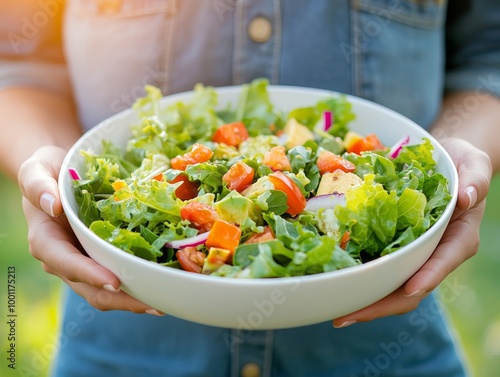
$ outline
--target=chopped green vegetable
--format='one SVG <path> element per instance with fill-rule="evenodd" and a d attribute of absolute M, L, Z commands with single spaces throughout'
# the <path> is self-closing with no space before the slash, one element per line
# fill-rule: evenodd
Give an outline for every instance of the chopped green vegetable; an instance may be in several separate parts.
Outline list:
<path fill-rule="evenodd" d="M 396 251 L 416 239 L 431 227 L 443 213 L 451 199 L 446 178 L 437 172 L 430 139 L 403 147 L 396 158 L 385 156 L 386 150 L 363 151 L 359 154 L 343 152 L 349 123 L 356 117 L 346 96 L 324 98 L 311 106 L 294 109 L 283 115 L 271 102 L 267 89 L 268 81 L 260 79 L 244 86 L 236 104 L 219 109 L 216 89 L 197 85 L 191 100 L 162 106 L 160 89 L 147 85 L 145 97 L 138 99 L 134 106 L 140 119 L 132 128 L 132 136 L 123 150 L 104 140 L 101 152 L 81 151 L 86 166 L 82 179 L 74 180 L 73 185 L 80 218 L 95 234 L 126 252 L 171 268 L 183 268 L 184 261 L 178 262 L 172 241 L 192 239 L 209 239 L 214 246 L 213 232 L 209 233 L 215 223 L 236 229 L 237 236 L 223 241 L 240 245 L 228 250 L 196 243 L 194 252 L 206 256 L 199 266 L 201 273 L 235 278 L 274 278 L 323 273 L 354 266 Z M 326 150 L 354 163 L 355 171 L 349 174 L 351 184 L 337 185 L 344 178 L 339 170 L 329 176 L 318 168 L 318 156 Z M 317 194 L 322 175 L 330 180 L 331 191 L 340 190 L 345 199 L 330 208 L 307 211 L 307 200 Z M 231 130 L 232 122 L 240 122 L 237 130 L 220 139 L 213 137 L 216 130 Z M 271 162 L 275 156 L 268 153 L 276 145 L 284 148 L 279 163 Z M 321 122 L 325 111 L 331 112 L 333 123 L 327 130 Z M 245 176 L 235 168 L 240 161 L 246 166 Z M 196 156 L 202 146 L 204 155 Z"/>

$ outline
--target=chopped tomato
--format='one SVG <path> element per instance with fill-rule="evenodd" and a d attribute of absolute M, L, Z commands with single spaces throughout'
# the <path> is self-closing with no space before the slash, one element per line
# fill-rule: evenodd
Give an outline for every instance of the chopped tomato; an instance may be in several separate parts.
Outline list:
<path fill-rule="evenodd" d="M 287 197 L 287 201 L 288 209 L 286 212 L 293 216 L 298 214 L 303 211 L 306 205 L 306 200 L 304 196 L 297 185 L 288 177 L 283 173 L 278 171 L 273 173 L 268 176 L 275 189 L 281 191 L 285 193 Z"/>
<path fill-rule="evenodd" d="M 291 167 L 290 162 L 285 152 L 285 147 L 281 146 L 276 146 L 266 153 L 263 160 L 263 164 L 269 167 L 274 171 L 290 171 Z"/>
<path fill-rule="evenodd" d="M 364 151 L 380 150 L 385 148 L 384 146 L 375 134 L 370 134 L 363 138 L 354 142 L 347 150 L 346 152 L 359 154 Z"/>
<path fill-rule="evenodd" d="M 230 190 L 235 190 L 239 192 L 243 191 L 247 187 L 252 183 L 255 173 L 253 169 L 242 161 L 238 161 L 238 162 L 231 166 L 227 173 L 223 175 L 223 180 L 227 185 Z"/>
<path fill-rule="evenodd" d="M 199 163 L 205 162 L 210 160 L 211 159 L 213 155 L 213 151 L 209 148 L 203 144 L 195 143 L 192 147 L 192 149 L 188 152 L 191 157 Z"/>
<path fill-rule="evenodd" d="M 345 172 L 354 172 L 356 168 L 354 164 L 338 155 L 335 154 L 329 151 L 322 151 L 319 156 L 316 163 L 321 175 L 328 173 L 332 173 L 336 170 L 339 169 Z"/>
<path fill-rule="evenodd" d="M 217 220 L 218 216 L 214 208 L 209 205 L 199 202 L 193 202 L 195 201 L 189 203 L 185 206 L 181 208 L 180 214 L 182 219 L 190 221 L 194 226 L 197 229 L 203 232 L 209 231 Z"/>
<path fill-rule="evenodd" d="M 258 233 L 254 234 L 248 238 L 245 244 L 256 243 L 271 241 L 271 240 L 275 239 L 275 237 L 273 233 L 271 228 L 269 226 L 265 226 L 264 230 L 262 233 Z"/>
<path fill-rule="evenodd" d="M 163 173 L 160 173 L 158 174 L 153 177 L 152 176 L 152 180 L 163 181 Z"/>
<path fill-rule="evenodd" d="M 182 170 L 182 171 L 186 170 L 187 166 L 192 165 L 197 163 L 197 161 L 195 160 L 187 154 L 183 155 L 180 155 L 175 157 L 171 159 L 170 163 L 172 168 L 178 170 Z"/>
<path fill-rule="evenodd" d="M 182 184 L 176 189 L 175 193 L 176 197 L 182 200 L 189 200 L 197 197 L 198 193 L 199 184 L 195 182 L 191 182 L 185 174 L 180 174 L 175 178 L 168 182 L 172 184 L 175 183 L 182 182 Z"/>
<path fill-rule="evenodd" d="M 241 229 L 235 225 L 234 225 L 222 220 L 217 220 L 213 225 L 208 235 L 207 241 L 205 243 L 207 247 L 215 247 L 229 250 L 232 254 L 234 251 L 239 244 L 241 235 Z"/>
<path fill-rule="evenodd" d="M 200 273 L 204 264 L 205 254 L 198 250 L 194 247 L 186 247 L 186 248 L 178 250 L 176 254 L 177 259 L 183 270 L 196 273 Z"/>
<path fill-rule="evenodd" d="M 224 144 L 237 147 L 242 141 L 247 140 L 249 136 L 245 126 L 242 122 L 236 122 L 223 125 L 217 129 L 212 138 L 212 141 L 219 143 L 224 143 Z"/>
<path fill-rule="evenodd" d="M 179 155 L 171 159 L 170 163 L 172 168 L 178 170 L 186 170 L 187 166 L 208 161 L 210 160 L 213 155 L 213 151 L 207 147 L 202 144 L 197 143 L 193 145 L 191 150 L 183 155 Z"/>
<path fill-rule="evenodd" d="M 348 231 L 346 231 L 343 235 L 340 242 L 340 247 L 345 250 L 347 245 L 350 240 L 350 232 Z"/>
<path fill-rule="evenodd" d="M 346 134 L 343 141 L 344 148 L 347 150 L 349 150 L 354 143 L 364 138 L 363 137 L 363 136 L 351 130 L 346 133 Z"/>

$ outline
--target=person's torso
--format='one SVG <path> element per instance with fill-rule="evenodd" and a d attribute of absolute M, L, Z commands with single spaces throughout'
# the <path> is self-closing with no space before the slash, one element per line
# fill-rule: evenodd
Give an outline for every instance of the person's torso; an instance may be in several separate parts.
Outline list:
<path fill-rule="evenodd" d="M 323 88 L 361 96 L 390 107 L 410 117 L 423 126 L 428 126 L 438 111 L 443 83 L 443 27 L 445 8 L 434 0 L 206 0 L 68 0 L 65 18 L 65 50 L 78 109 L 84 127 L 88 129 L 112 114 L 128 108 L 148 84 L 159 86 L 165 95 L 190 90 L 198 81 L 214 87 L 245 83 L 259 77 L 266 77 L 273 84 Z M 171 317 L 155 318 L 122 312 L 101 313 L 91 308 L 72 292 L 67 303 L 59 358 L 55 371 L 55 376 L 145 375 L 214 376 L 239 375 L 250 364 L 257 365 L 263 375 L 285 376 L 368 375 L 430 375 L 439 368 L 441 376 L 462 376 L 463 372 L 435 301 L 429 298 L 421 311 L 337 330 L 328 323 L 307 327 L 276 331 L 242 331 L 212 328 L 183 321 Z M 75 324 L 80 331 L 77 336 L 68 336 L 64 331 L 66 324 Z"/>

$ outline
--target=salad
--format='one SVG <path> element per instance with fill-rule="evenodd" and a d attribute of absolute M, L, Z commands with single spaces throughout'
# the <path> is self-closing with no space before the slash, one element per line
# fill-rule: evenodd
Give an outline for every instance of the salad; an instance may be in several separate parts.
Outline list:
<path fill-rule="evenodd" d="M 427 138 L 412 146 L 407 136 L 393 146 L 385 146 L 375 134 L 361 135 L 349 130 L 349 123 L 356 117 L 346 96 L 327 97 L 312 106 L 297 108 L 287 113 L 280 112 L 269 99 L 266 80 L 260 79 L 243 86 L 237 102 L 221 109 L 214 88 L 197 85 L 191 100 L 160 108 L 161 93 L 158 88 L 147 86 L 145 96 L 137 100 L 133 107 L 141 120 L 131 127 L 131 136 L 125 148 L 119 148 L 109 141 L 104 141 L 100 152 L 81 150 L 85 163 L 84 173 L 70 168 L 80 219 L 98 236 L 126 252 L 162 265 L 191 272 L 227 277 L 266 278 L 296 276 L 321 273 L 358 265 L 396 251 L 416 239 L 436 222 L 451 199 L 446 178 L 435 171 L 436 165 L 432 155 L 433 146 Z"/>

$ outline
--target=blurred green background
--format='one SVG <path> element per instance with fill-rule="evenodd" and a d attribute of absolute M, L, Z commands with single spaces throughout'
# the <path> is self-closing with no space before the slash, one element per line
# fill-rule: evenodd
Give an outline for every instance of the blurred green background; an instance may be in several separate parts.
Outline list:
<path fill-rule="evenodd" d="M 58 347 L 56 336 L 60 319 L 60 298 L 62 286 L 56 278 L 45 273 L 38 262 L 29 253 L 26 239 L 27 229 L 21 207 L 21 197 L 16 185 L 5 177 L 0 176 L 0 285 L 2 298 L 6 297 L 7 287 L 7 266 L 16 266 L 17 303 L 17 337 L 16 341 L 17 367 L 15 371 L 8 368 L 6 357 L 8 353 L 6 328 L 7 300 L 3 299 L 0 305 L 0 344 L 2 344 L 0 362 L 0 376 L 29 376 L 44 377 L 48 375 L 49 368 Z M 457 340 L 463 344 L 465 355 L 470 364 L 474 377 L 496 377 L 500 375 L 500 303 L 498 291 L 500 287 L 500 176 L 494 181 L 488 200 L 488 208 L 483 222 L 481 234 L 482 240 L 480 252 L 451 275 L 444 284 L 442 300 L 456 328 Z"/>

